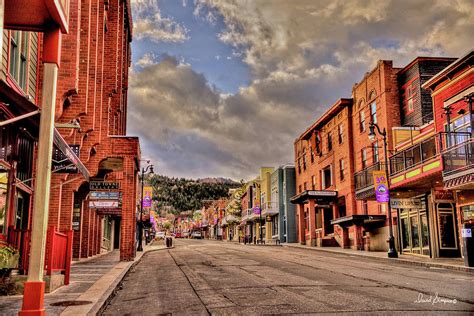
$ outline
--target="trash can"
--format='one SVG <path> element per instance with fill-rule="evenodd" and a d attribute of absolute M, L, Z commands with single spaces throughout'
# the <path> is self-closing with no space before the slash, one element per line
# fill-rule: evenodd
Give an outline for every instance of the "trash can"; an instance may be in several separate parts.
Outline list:
<path fill-rule="evenodd" d="M 472 224 L 468 223 L 464 223 L 462 231 L 463 246 L 463 254 L 465 265 L 465 266 L 470 267 L 474 267 L 474 246 L 473 229 Z"/>
<path fill-rule="evenodd" d="M 166 237 L 166 247 L 168 248 L 172 247 L 172 238 L 170 237 Z"/>

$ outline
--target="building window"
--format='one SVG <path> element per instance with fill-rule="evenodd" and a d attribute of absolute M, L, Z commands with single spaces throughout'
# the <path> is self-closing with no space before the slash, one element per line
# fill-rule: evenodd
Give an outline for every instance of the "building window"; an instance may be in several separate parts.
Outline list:
<path fill-rule="evenodd" d="M 344 160 L 342 159 L 340 159 L 339 162 L 340 175 L 340 179 L 341 181 L 344 180 L 344 168 L 345 170 Z"/>
<path fill-rule="evenodd" d="M 29 38 L 28 33 L 22 33 L 21 46 L 20 62 L 19 69 L 19 77 L 18 82 L 20 86 L 24 91 L 26 90 L 27 76 L 27 64 L 28 50 Z"/>
<path fill-rule="evenodd" d="M 312 177 L 312 190 L 315 190 L 316 188 L 316 177 L 314 174 Z"/>
<path fill-rule="evenodd" d="M 359 116 L 360 124 L 359 126 L 361 134 L 363 131 L 364 133 L 366 128 L 365 125 L 365 114 L 364 110 L 362 110 L 359 112 Z"/>
<path fill-rule="evenodd" d="M 331 166 L 328 166 L 322 170 L 321 171 L 322 189 L 326 189 L 332 186 L 332 181 Z"/>
<path fill-rule="evenodd" d="M 361 201 L 362 203 L 362 208 L 363 214 L 368 214 L 368 204 L 367 200 L 363 200 Z"/>
<path fill-rule="evenodd" d="M 375 99 L 370 105 L 370 110 L 371 122 L 375 124 L 377 123 L 376 105 Z"/>
<path fill-rule="evenodd" d="M 9 59 L 10 57 L 9 71 L 11 75 L 14 79 L 18 81 L 18 73 L 20 54 L 20 34 L 22 34 L 18 31 L 13 31 L 11 32 L 10 41 L 10 50 Z"/>
<path fill-rule="evenodd" d="M 307 189 L 307 182 L 304 182 L 303 187 L 305 192 Z"/>
<path fill-rule="evenodd" d="M 305 230 L 309 230 L 309 213 L 306 211 L 304 215 L 305 217 L 304 216 L 305 222 Z"/>
<path fill-rule="evenodd" d="M 300 194 L 302 191 L 302 185 L 299 185 L 298 189 Z"/>
<path fill-rule="evenodd" d="M 327 137 L 327 142 L 328 152 L 332 150 L 332 136 L 331 132 L 328 132 Z"/>
<path fill-rule="evenodd" d="M 279 215 L 277 215 L 272 217 L 272 235 L 274 236 L 279 234 Z"/>
<path fill-rule="evenodd" d="M 365 169 L 367 166 L 367 152 L 366 148 L 363 148 L 361 151 L 361 157 L 362 169 Z"/>
<path fill-rule="evenodd" d="M 343 142 L 343 126 L 341 123 L 338 127 L 338 136 L 339 144 L 342 144 Z"/>
<path fill-rule="evenodd" d="M 314 151 L 311 146 L 309 147 L 310 153 L 310 157 L 311 163 L 314 163 Z"/>
<path fill-rule="evenodd" d="M 302 158 L 303 164 L 303 170 L 306 170 L 306 151 L 304 151 L 303 154 Z"/>
<path fill-rule="evenodd" d="M 379 162 L 379 151 L 378 144 L 379 143 L 375 142 L 372 147 L 373 151 L 373 162 L 374 164 L 378 162 Z"/>

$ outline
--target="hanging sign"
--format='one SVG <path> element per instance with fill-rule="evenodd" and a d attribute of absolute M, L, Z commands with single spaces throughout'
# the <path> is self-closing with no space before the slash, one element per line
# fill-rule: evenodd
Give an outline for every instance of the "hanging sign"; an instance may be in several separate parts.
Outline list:
<path fill-rule="evenodd" d="M 89 208 L 93 209 L 112 208 L 119 208 L 119 201 L 115 200 L 116 201 L 106 201 L 93 200 L 89 201 Z"/>
<path fill-rule="evenodd" d="M 118 191 L 93 191 L 91 192 L 90 193 L 90 200 L 118 200 L 120 197 L 120 192 Z"/>
<path fill-rule="evenodd" d="M 271 222 L 272 221 L 272 217 L 269 215 L 267 215 L 266 218 L 266 222 Z"/>
<path fill-rule="evenodd" d="M 147 186 L 143 188 L 143 198 L 142 203 L 144 208 L 153 206 L 152 205 L 152 195 L 153 189 L 151 186 Z"/>
<path fill-rule="evenodd" d="M 106 181 L 91 181 L 90 180 L 89 185 L 91 191 L 96 190 L 117 190 L 120 188 L 120 184 L 118 182 Z"/>
<path fill-rule="evenodd" d="M 376 197 L 377 202 L 382 203 L 390 202 L 389 201 L 389 195 L 388 182 L 385 171 L 377 170 L 373 170 L 374 185 Z"/>
<path fill-rule="evenodd" d="M 253 210 L 253 214 L 260 215 L 261 211 L 261 208 L 257 206 L 258 207 L 254 207 Z"/>

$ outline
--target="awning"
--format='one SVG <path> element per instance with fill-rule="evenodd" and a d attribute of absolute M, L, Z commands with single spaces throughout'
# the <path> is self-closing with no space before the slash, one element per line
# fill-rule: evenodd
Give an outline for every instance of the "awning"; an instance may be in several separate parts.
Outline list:
<path fill-rule="evenodd" d="M 296 204 L 302 204 L 306 202 L 311 199 L 313 199 L 319 202 L 327 202 L 334 201 L 337 197 L 337 191 L 323 190 L 306 190 L 294 196 L 290 199 L 291 203 Z"/>
<path fill-rule="evenodd" d="M 20 94 L 12 88 L 5 82 L 0 80 L 0 102 L 4 103 L 7 112 L 16 117 L 25 117 L 21 121 L 28 129 L 31 135 L 37 138 L 39 134 L 39 118 L 40 110 L 37 105 L 33 103 L 28 99 Z M 54 132 L 54 145 L 65 155 L 84 177 L 87 182 L 90 177 L 90 173 L 74 152 L 66 142 L 57 129 L 55 127 Z M 20 120 L 12 120 L 12 122 L 20 122 Z"/>
<path fill-rule="evenodd" d="M 338 218 L 331 220 L 331 224 L 335 225 L 336 224 L 337 224 L 343 227 L 346 227 L 354 225 L 361 226 L 377 223 L 385 223 L 386 217 L 386 215 L 376 215 L 360 214 L 358 215 L 352 215 Z"/>

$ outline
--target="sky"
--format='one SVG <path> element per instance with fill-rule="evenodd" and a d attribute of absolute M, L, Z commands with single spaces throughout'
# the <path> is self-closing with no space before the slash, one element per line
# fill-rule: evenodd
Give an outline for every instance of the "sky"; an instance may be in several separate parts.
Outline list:
<path fill-rule="evenodd" d="M 129 81 L 128 118 L 128 134 L 140 136 L 142 157 L 152 162 L 157 173 L 169 176 L 190 178 L 227 177 L 235 180 L 255 178 L 261 166 L 277 166 L 294 162 L 293 142 L 300 134 L 339 98 L 350 97 L 352 86 L 374 67 L 379 59 L 392 60 L 395 67 L 402 67 L 418 56 L 439 56 L 460 57 L 472 49 L 474 38 L 474 3 L 470 0 L 240 0 L 131 0 L 133 24 L 132 63 Z"/>

